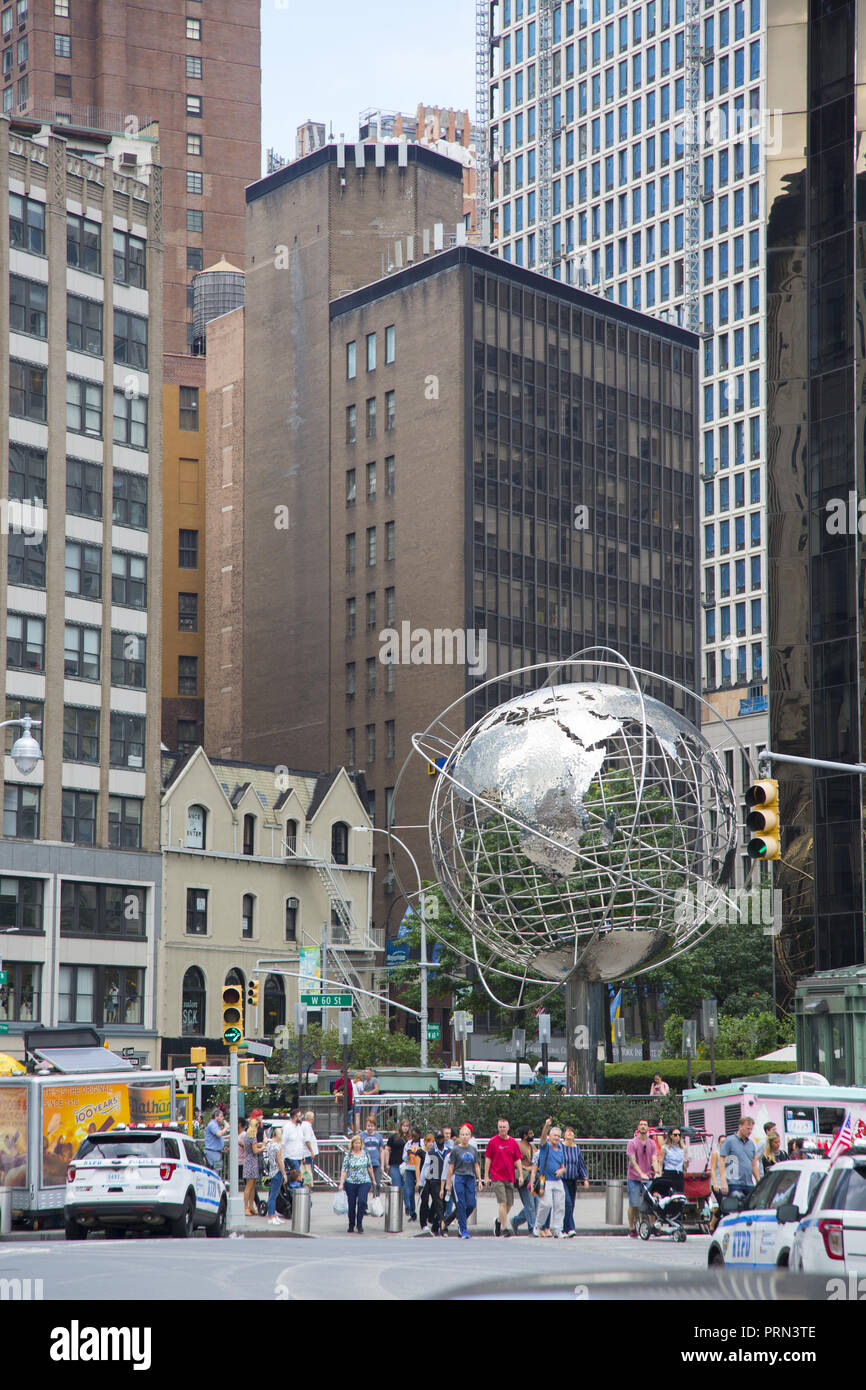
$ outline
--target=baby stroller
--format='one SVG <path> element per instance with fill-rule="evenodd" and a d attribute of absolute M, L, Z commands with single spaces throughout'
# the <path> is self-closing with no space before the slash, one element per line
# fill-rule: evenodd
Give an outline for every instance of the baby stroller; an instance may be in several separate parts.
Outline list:
<path fill-rule="evenodd" d="M 642 1183 L 644 1206 L 637 1225 L 638 1234 L 642 1240 L 649 1240 L 654 1228 L 657 1234 L 669 1235 L 675 1242 L 684 1242 L 687 1238 L 683 1223 L 683 1216 L 686 1200 L 684 1194 L 676 1190 L 671 1178 L 659 1177 L 649 1182 Z M 649 1220 L 650 1214 L 656 1218 L 654 1227 Z"/>

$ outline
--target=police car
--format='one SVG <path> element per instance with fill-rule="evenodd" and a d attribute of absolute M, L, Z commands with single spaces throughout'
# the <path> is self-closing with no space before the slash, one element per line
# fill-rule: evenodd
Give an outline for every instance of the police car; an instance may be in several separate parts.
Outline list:
<path fill-rule="evenodd" d="M 809 1212 L 799 1212 L 805 1218 L 796 1226 L 791 1253 L 791 1267 L 802 1272 L 832 1275 L 866 1273 L 866 1146 L 858 1144 L 834 1161 Z"/>
<path fill-rule="evenodd" d="M 161 1129 L 128 1128 L 93 1134 L 85 1138 L 68 1167 L 64 1209 L 66 1239 L 83 1240 L 92 1229 L 140 1227 L 167 1230 L 175 1237 L 190 1237 L 195 1226 L 204 1226 L 208 1237 L 223 1237 L 226 1229 L 227 1199 L 225 1184 L 206 1163 L 199 1145 L 182 1132 Z"/>
<path fill-rule="evenodd" d="M 809 1161 L 781 1161 L 754 1186 L 739 1210 L 723 1216 L 713 1233 L 708 1253 L 708 1266 L 743 1266 L 753 1268 L 788 1266 L 797 1223 L 812 1207 L 829 1167 L 828 1160 Z"/>

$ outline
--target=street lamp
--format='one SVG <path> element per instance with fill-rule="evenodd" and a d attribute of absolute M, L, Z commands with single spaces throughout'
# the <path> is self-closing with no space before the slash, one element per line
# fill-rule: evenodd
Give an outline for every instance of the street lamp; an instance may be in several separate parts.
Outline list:
<path fill-rule="evenodd" d="M 385 834 L 405 851 L 414 868 L 418 886 L 421 926 L 420 997 L 421 1066 L 426 1068 L 428 1064 L 428 1042 L 427 1033 L 428 1019 L 427 974 L 428 969 L 426 927 L 425 898 L 420 872 L 416 859 L 407 845 L 390 831 L 380 828 L 368 826 L 354 826 L 354 831 Z"/>
<path fill-rule="evenodd" d="M 13 743 L 10 754 L 19 773 L 26 776 L 33 772 L 37 765 L 42 759 L 42 751 L 38 742 L 31 734 L 31 727 L 41 727 L 41 722 L 33 720 L 28 714 L 18 719 L 7 720 L 0 723 L 0 727 L 19 726 L 23 727 L 24 733 Z"/>

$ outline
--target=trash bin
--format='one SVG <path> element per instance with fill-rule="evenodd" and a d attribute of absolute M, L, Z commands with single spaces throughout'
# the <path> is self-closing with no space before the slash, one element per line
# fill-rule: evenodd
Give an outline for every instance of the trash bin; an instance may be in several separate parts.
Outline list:
<path fill-rule="evenodd" d="M 403 1225 L 403 1194 L 402 1187 L 392 1187 L 387 1190 L 386 1199 L 385 1232 L 390 1233 L 398 1233 L 402 1231 Z"/>
<path fill-rule="evenodd" d="M 605 1189 L 605 1225 L 623 1225 L 624 1184 L 621 1180 L 608 1180 Z"/>
<path fill-rule="evenodd" d="M 306 1234 L 310 1233 L 311 1211 L 311 1193 L 308 1188 L 294 1189 L 292 1196 L 292 1214 L 291 1227 L 293 1233 Z"/>
<path fill-rule="evenodd" d="M 0 1238 L 7 1236 L 11 1233 L 12 1225 L 12 1203 L 13 1189 L 0 1188 Z"/>

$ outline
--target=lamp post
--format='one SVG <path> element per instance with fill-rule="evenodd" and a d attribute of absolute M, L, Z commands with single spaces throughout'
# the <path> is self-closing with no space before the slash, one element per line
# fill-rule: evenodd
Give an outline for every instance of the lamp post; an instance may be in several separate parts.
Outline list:
<path fill-rule="evenodd" d="M 34 721 L 30 716 L 26 715 L 18 719 L 13 719 L 0 722 L 0 728 L 12 726 L 21 726 L 25 732 L 13 743 L 10 754 L 19 773 L 26 776 L 33 772 L 43 756 L 41 748 L 37 740 L 32 735 L 30 730 L 34 727 L 41 727 L 41 721 Z"/>
<path fill-rule="evenodd" d="M 390 831 L 375 827 L 357 827 L 352 828 L 358 832 L 367 831 L 386 835 L 404 850 L 411 862 L 417 879 L 421 927 L 420 994 L 421 1066 L 426 1068 L 428 1064 L 428 1046 L 427 1029 L 428 1023 L 427 972 L 426 905 L 420 872 L 416 859 L 407 845 Z"/>

